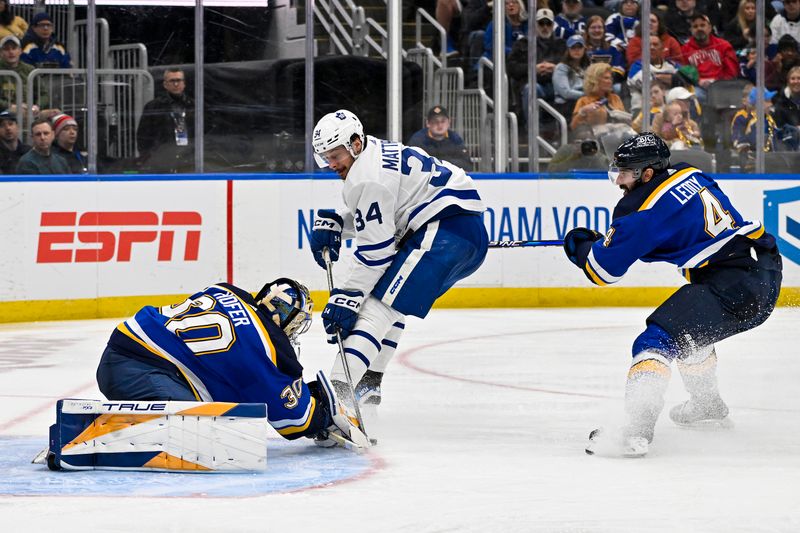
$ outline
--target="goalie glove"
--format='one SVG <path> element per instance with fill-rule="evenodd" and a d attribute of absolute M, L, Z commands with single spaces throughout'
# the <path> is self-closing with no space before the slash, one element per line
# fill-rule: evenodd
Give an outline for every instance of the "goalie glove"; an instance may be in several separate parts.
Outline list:
<path fill-rule="evenodd" d="M 323 372 L 319 371 L 316 376 L 321 396 L 321 401 L 326 407 L 331 417 L 331 425 L 321 432 L 315 438 L 315 442 L 318 446 L 325 447 L 339 446 L 356 451 L 362 451 L 370 446 L 370 442 L 359 426 L 357 419 L 338 398 L 333 386 Z"/>

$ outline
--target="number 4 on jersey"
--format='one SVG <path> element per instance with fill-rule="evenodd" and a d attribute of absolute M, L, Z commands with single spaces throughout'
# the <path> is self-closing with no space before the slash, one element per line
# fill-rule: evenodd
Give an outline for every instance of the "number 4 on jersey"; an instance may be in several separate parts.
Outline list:
<path fill-rule="evenodd" d="M 736 226 L 733 218 L 728 211 L 725 210 L 720 202 L 709 190 L 704 188 L 698 193 L 703 203 L 705 222 L 705 231 L 714 238 L 727 229 L 734 229 Z"/>

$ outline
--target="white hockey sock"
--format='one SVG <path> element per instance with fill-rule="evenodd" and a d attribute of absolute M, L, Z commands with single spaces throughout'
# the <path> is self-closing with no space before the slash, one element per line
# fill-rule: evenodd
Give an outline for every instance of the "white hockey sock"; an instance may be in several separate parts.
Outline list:
<path fill-rule="evenodd" d="M 669 359 L 656 352 L 645 351 L 636 355 L 633 360 L 627 377 L 625 400 L 625 408 L 628 418 L 627 436 L 641 436 L 652 442 L 654 428 L 658 417 L 664 405 L 664 397 L 671 373 Z"/>
<path fill-rule="evenodd" d="M 719 394 L 716 375 L 717 359 L 713 345 L 710 346 L 696 352 L 685 358 L 677 360 L 677 365 L 684 384 L 685 388 L 691 397 L 700 399 L 707 398 L 718 398 Z"/>
<path fill-rule="evenodd" d="M 401 316 L 400 320 L 396 321 L 389 330 L 384 338 L 381 342 L 381 350 L 376 358 L 371 364 L 369 369 L 375 372 L 383 373 L 396 352 L 399 341 L 404 331 L 405 325 L 405 317 Z"/>
<path fill-rule="evenodd" d="M 404 322 L 404 316 L 371 295 L 363 302 L 355 327 L 343 343 L 344 349 L 354 386 L 360 379 L 366 371 L 377 359 L 383 347 L 381 341 L 385 339 L 390 330 L 400 328 L 393 328 L 393 324 Z M 331 372 L 331 379 L 346 382 L 346 377 L 340 357 L 337 357 Z"/>

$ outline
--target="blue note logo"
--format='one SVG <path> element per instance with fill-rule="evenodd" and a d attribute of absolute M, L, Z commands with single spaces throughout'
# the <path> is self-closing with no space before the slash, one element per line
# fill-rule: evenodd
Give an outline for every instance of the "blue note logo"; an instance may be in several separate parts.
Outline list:
<path fill-rule="evenodd" d="M 793 188 L 769 191 L 764 191 L 764 222 L 766 230 L 776 237 L 779 249 L 783 257 L 800 265 L 800 187 Z"/>

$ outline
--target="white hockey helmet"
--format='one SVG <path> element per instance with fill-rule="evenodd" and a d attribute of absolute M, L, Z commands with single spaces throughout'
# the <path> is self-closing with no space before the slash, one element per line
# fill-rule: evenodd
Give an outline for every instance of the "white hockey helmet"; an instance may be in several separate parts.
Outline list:
<path fill-rule="evenodd" d="M 357 159 L 358 155 L 353 151 L 352 142 L 354 136 L 358 136 L 364 144 L 365 140 L 363 125 L 356 115 L 348 110 L 341 109 L 322 117 L 316 125 L 313 132 L 312 141 L 315 159 L 320 168 L 328 167 L 328 162 L 323 154 L 339 146 L 344 146 L 353 157 Z"/>
<path fill-rule="evenodd" d="M 297 336 L 306 332 L 311 327 L 313 304 L 308 288 L 299 282 L 288 278 L 279 278 L 266 284 L 255 297 L 258 307 L 273 320 L 272 321 L 283 330 L 293 343 Z"/>

